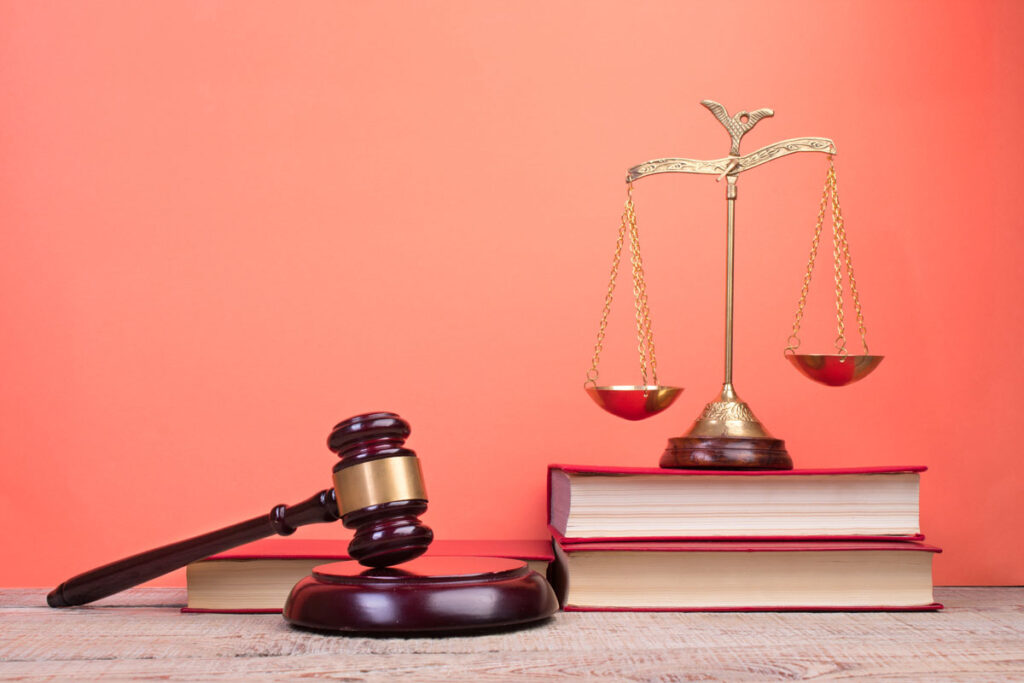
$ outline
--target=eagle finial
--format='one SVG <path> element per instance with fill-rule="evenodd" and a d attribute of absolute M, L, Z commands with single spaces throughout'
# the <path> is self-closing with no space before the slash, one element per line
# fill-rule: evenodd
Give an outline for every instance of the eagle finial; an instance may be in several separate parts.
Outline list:
<path fill-rule="evenodd" d="M 724 106 L 711 100 L 704 100 L 700 103 L 710 110 L 729 133 L 731 140 L 730 156 L 739 156 L 739 147 L 741 138 L 760 120 L 774 115 L 773 109 L 761 108 L 752 112 L 740 111 L 731 117 Z"/>

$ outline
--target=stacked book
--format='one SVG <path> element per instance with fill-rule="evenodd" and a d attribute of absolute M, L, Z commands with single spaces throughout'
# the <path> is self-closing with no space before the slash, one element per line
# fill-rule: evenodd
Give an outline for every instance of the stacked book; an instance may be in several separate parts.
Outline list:
<path fill-rule="evenodd" d="M 551 465 L 548 472 L 549 527 L 553 537 L 556 560 L 549 575 L 565 610 L 609 611 L 824 610 L 849 611 L 942 609 L 932 596 L 932 559 L 940 549 L 923 543 L 919 519 L 919 486 L 922 467 L 765 471 L 708 471 Z"/>
<path fill-rule="evenodd" d="M 187 603 L 186 612 L 280 613 L 294 584 L 308 575 L 317 566 L 350 559 L 346 552 L 347 540 L 303 539 L 273 537 L 253 542 L 190 564 L 186 567 Z M 531 569 L 544 576 L 553 557 L 550 544 L 544 540 L 435 540 L 427 551 L 427 555 L 457 557 L 481 556 L 524 560 Z"/>

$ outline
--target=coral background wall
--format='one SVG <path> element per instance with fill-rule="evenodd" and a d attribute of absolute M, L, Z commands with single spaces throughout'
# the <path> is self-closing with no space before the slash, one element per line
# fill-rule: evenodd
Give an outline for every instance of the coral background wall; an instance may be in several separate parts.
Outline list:
<path fill-rule="evenodd" d="M 745 152 L 793 136 L 833 137 L 840 188 L 872 350 L 888 357 L 873 377 L 846 389 L 826 389 L 799 376 L 782 357 L 803 276 L 827 162 L 822 155 L 794 155 L 742 175 L 737 213 L 736 388 L 802 468 L 923 463 L 923 528 L 944 550 L 934 571 L 937 584 L 1024 583 L 1024 545 L 1019 543 L 1024 479 L 1020 462 L 1024 260 L 1020 114 L 1024 107 L 1024 8 L 1018 2 L 302 2 L 4 2 L 0 4 L 0 510 L 3 555 L 0 586 L 47 586 L 97 564 L 252 516 L 327 487 L 334 458 L 323 442 L 334 422 L 365 410 L 394 410 L 410 420 L 432 500 L 426 521 L 445 538 L 543 538 L 545 465 L 552 462 L 655 466 L 667 437 L 681 434 L 721 386 L 724 283 L 724 189 L 709 176 L 664 175 L 638 182 L 636 196 L 661 378 L 687 387 L 674 408 L 644 423 L 625 423 L 598 410 L 580 389 L 592 352 L 629 166 L 658 156 L 722 157 L 729 138 L 699 100 L 715 99 L 733 111 L 769 106 L 777 113 L 744 138 Z M 602 377 L 619 384 L 636 382 L 629 290 L 623 279 L 610 325 Z M 808 307 L 804 349 L 827 351 L 833 335 L 830 256 L 825 246 Z M 348 537 L 341 525 L 300 531 L 306 537 Z"/>

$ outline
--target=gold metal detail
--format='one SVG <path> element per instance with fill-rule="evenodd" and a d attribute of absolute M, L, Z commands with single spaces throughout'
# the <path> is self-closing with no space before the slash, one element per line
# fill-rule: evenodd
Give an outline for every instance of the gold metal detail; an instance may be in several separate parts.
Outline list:
<path fill-rule="evenodd" d="M 761 119 L 774 116 L 774 111 L 766 107 L 751 112 L 741 111 L 730 117 L 724 106 L 711 100 L 704 100 L 700 103 L 710 110 L 713 114 L 726 129 L 731 139 L 730 156 L 739 156 L 739 148 L 742 137 L 754 127 Z"/>
<path fill-rule="evenodd" d="M 664 173 L 690 173 L 712 175 L 720 175 L 729 172 L 729 166 L 735 161 L 737 165 L 736 172 L 740 173 L 781 157 L 800 152 L 817 152 L 836 155 L 837 149 L 832 139 L 816 137 L 805 137 L 787 140 L 772 144 L 746 155 L 710 160 L 699 160 L 683 158 L 667 158 L 651 160 L 630 168 L 627 172 L 626 182 L 632 182 L 649 175 Z"/>
<path fill-rule="evenodd" d="M 706 405 L 704 410 L 697 420 L 726 421 L 734 421 L 753 422 L 757 421 L 752 412 L 746 403 L 738 402 L 713 402 Z"/>
<path fill-rule="evenodd" d="M 784 354 L 792 356 L 800 346 L 799 334 L 810 285 L 812 278 L 824 221 L 826 205 L 830 205 L 832 221 L 834 287 L 836 303 L 837 335 L 835 342 L 837 354 L 844 359 L 849 355 L 846 347 L 844 302 L 843 291 L 843 267 L 848 278 L 860 335 L 865 356 L 869 355 L 863 311 L 856 285 L 856 281 L 838 194 L 837 176 L 833 158 L 829 155 L 829 166 L 821 199 L 807 267 L 804 278 L 793 326 Z"/>
<path fill-rule="evenodd" d="M 632 184 L 628 183 L 626 200 L 618 231 L 612 265 L 591 366 L 587 373 L 585 387 L 597 387 L 599 376 L 599 364 L 607 327 L 608 317 L 612 306 L 623 246 L 628 233 L 632 271 L 634 305 L 642 386 L 657 385 L 657 364 L 655 352 L 655 345 L 647 294 L 644 269 L 641 255 Z"/>
<path fill-rule="evenodd" d="M 375 505 L 401 500 L 427 500 L 419 459 L 415 456 L 398 456 L 373 460 L 347 467 L 334 472 L 335 489 L 341 514 Z"/>
<path fill-rule="evenodd" d="M 682 389 L 677 387 L 649 385 L 645 386 L 618 385 L 616 386 L 587 386 L 586 391 L 597 404 L 605 410 L 619 417 L 630 420 L 641 420 L 654 415 L 668 408 L 680 395 Z"/>
<path fill-rule="evenodd" d="M 725 375 L 724 382 L 725 386 L 731 386 L 733 369 L 734 280 L 735 219 L 735 205 L 737 194 L 736 184 L 737 178 L 734 174 L 727 177 L 727 224 L 726 245 L 727 249 L 726 260 L 726 296 L 725 317 L 726 321 L 725 336 Z"/>
<path fill-rule="evenodd" d="M 701 414 L 686 433 L 683 438 L 705 437 L 750 438 L 774 438 L 755 416 L 747 404 L 736 397 L 732 400 L 718 400 L 707 404 Z"/>
<path fill-rule="evenodd" d="M 612 270 L 591 368 L 585 386 L 597 402 L 610 411 L 633 420 L 632 415 L 647 412 L 646 394 L 654 385 L 647 386 L 647 367 L 655 368 L 643 274 L 636 239 L 632 184 L 641 178 L 660 173 L 685 173 L 711 175 L 727 180 L 725 196 L 727 201 L 726 238 L 725 375 L 720 398 L 708 404 L 685 437 L 712 437 L 728 441 L 766 438 L 776 442 L 762 447 L 739 443 L 676 444 L 679 439 L 670 440 L 667 468 L 697 462 L 722 468 L 751 467 L 788 468 L 792 464 L 781 442 L 773 438 L 738 396 L 733 385 L 733 367 L 735 212 L 738 176 L 746 171 L 784 156 L 804 152 L 826 153 L 829 157 L 830 171 L 819 211 L 819 218 L 792 336 L 788 354 L 792 354 L 799 342 L 798 334 L 819 243 L 826 205 L 832 205 L 834 220 L 833 234 L 834 244 L 833 254 L 837 279 L 838 348 L 846 355 L 840 277 L 844 268 L 848 276 L 863 342 L 865 328 L 839 203 L 832 158 L 837 152 L 836 144 L 829 138 L 803 137 L 777 142 L 746 155 L 740 155 L 741 141 L 760 121 L 775 114 L 770 108 L 740 111 L 731 116 L 723 105 L 706 99 L 700 103 L 713 114 L 730 136 L 729 156 L 719 159 L 659 158 L 631 167 L 627 173 L 627 204 L 619 230 Z M 627 227 L 629 225 L 631 249 L 635 249 L 633 262 L 637 325 L 643 385 L 632 387 L 598 387 L 598 365 Z M 831 361 L 797 357 L 790 360 L 825 384 L 845 381 L 846 364 L 836 370 Z M 614 398 L 627 406 L 619 412 L 605 405 Z M 677 446 L 689 448 L 691 459 L 677 457 Z M 867 363 L 848 363 L 859 370 L 870 371 Z M 645 362 L 645 349 L 651 353 Z"/>
<path fill-rule="evenodd" d="M 843 356 L 831 354 L 786 354 L 787 359 L 805 376 L 817 382 L 830 386 L 844 386 L 862 379 L 872 372 L 883 361 L 884 356 L 872 355 L 863 355 Z"/>
<path fill-rule="evenodd" d="M 765 107 L 751 112 L 741 111 L 731 117 L 723 106 L 709 99 L 701 103 L 716 117 L 730 135 L 731 145 L 728 157 L 709 161 L 678 158 L 657 159 L 632 167 L 627 174 L 628 183 L 643 177 L 659 173 L 676 172 L 716 175 L 727 180 L 726 189 L 727 208 L 726 229 L 725 376 L 719 400 L 709 403 L 684 437 L 767 438 L 773 438 L 753 414 L 748 405 L 740 400 L 733 386 L 733 356 L 735 240 L 735 207 L 737 196 L 737 181 L 740 173 L 778 158 L 800 152 L 824 152 L 830 155 L 837 151 L 831 139 L 810 137 L 787 140 L 772 144 L 745 156 L 740 156 L 740 141 L 762 119 L 773 116 L 773 111 Z M 727 467 L 732 466 L 726 457 L 719 465 Z"/>

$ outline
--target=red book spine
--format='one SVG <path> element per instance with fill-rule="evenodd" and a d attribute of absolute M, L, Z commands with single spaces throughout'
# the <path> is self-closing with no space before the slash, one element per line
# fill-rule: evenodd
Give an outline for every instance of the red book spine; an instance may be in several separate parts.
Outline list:
<path fill-rule="evenodd" d="M 714 541 L 706 539 L 695 541 L 653 541 L 649 542 L 645 539 L 622 542 L 590 542 L 559 546 L 565 553 L 596 552 L 746 552 L 871 551 L 915 551 L 937 553 L 943 552 L 938 547 L 914 541 L 826 541 L 808 542 L 800 540 L 796 541 L 771 541 L 759 539 L 755 541 L 739 541 L 732 539 L 725 541 Z"/>
<path fill-rule="evenodd" d="M 548 470 L 557 469 L 572 473 L 616 475 L 638 475 L 689 476 L 778 477 L 821 475 L 883 474 L 927 471 L 927 466 L 886 466 L 847 468 L 799 469 L 787 470 L 700 470 L 599 466 L 559 464 L 550 464 Z"/>
<path fill-rule="evenodd" d="M 924 605 L 906 606 L 810 606 L 712 607 L 627 608 L 611 607 L 590 607 L 571 605 L 566 605 L 561 608 L 566 612 L 908 612 L 935 611 L 943 609 L 944 605 L 940 603 L 935 602 Z"/>

